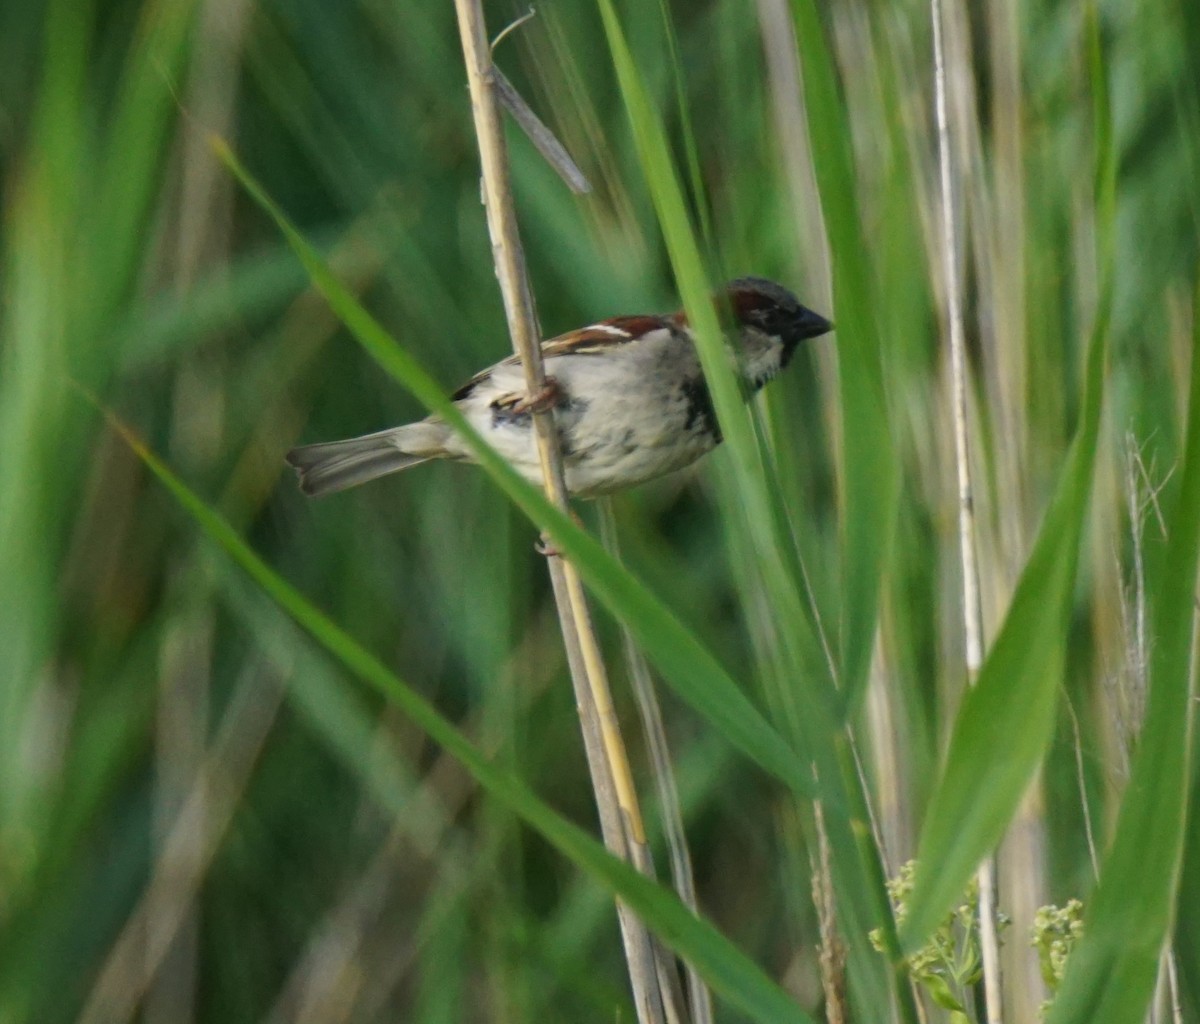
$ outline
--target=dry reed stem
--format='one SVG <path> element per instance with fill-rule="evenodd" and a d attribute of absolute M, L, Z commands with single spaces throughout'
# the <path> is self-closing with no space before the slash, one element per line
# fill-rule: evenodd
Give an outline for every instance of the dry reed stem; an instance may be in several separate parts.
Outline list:
<path fill-rule="evenodd" d="M 540 154 L 575 194 L 586 194 L 592 192 L 592 187 L 586 176 L 551 130 L 545 125 L 499 68 L 493 67 L 493 83 L 499 100 L 521 128 Z"/>
<path fill-rule="evenodd" d="M 152 796 L 152 832 L 155 856 L 154 872 L 168 878 L 184 877 L 204 846 L 207 828 L 207 808 L 202 794 L 195 807 L 195 830 L 179 841 L 173 830 L 204 761 L 215 630 L 210 588 L 202 585 L 199 600 L 189 602 L 187 591 L 202 573 L 194 554 L 176 567 L 172 584 L 173 599 L 181 606 L 164 635 L 159 657 L 159 695 L 155 716 L 154 755 L 155 783 Z M 174 933 L 159 959 L 151 949 L 150 979 L 141 1005 L 145 1024 L 194 1020 L 200 970 L 200 920 L 194 892 L 182 908 L 167 901 L 150 901 L 146 935 Z"/>
<path fill-rule="evenodd" d="M 595 793 L 603 840 L 610 850 L 644 870 L 645 860 L 638 854 L 645 846 L 632 841 L 624 824 L 620 803 L 606 755 L 600 720 L 595 708 L 582 648 L 573 621 L 562 621 L 564 640 L 581 726 L 587 760 Z M 658 956 L 651 937 L 630 909 L 618 899 L 617 909 L 640 1021 L 644 1010 L 653 1021 L 665 1020 L 659 985 Z M 556 559 L 551 559 L 551 580 L 556 602 L 561 609 L 571 601 L 562 564 Z"/>
<path fill-rule="evenodd" d="M 481 163 L 483 196 L 494 261 L 514 350 L 521 360 L 529 395 L 541 394 L 546 383 L 538 327 L 520 243 L 490 51 L 480 0 L 455 0 Z M 600 814 L 606 846 L 645 872 L 645 833 L 639 804 L 581 580 L 570 561 L 550 556 L 548 564 L 574 684 L 598 806 L 615 797 L 615 820 L 612 802 Z M 642 1024 L 665 1022 L 649 932 L 617 901 L 636 1011 Z M 532 415 L 546 493 L 557 507 L 567 512 L 568 496 L 552 409 Z"/>
<path fill-rule="evenodd" d="M 111 947 L 77 1020 L 81 1024 L 104 1024 L 132 1019 L 189 916 L 203 881 L 236 810 L 275 720 L 284 695 L 282 676 L 273 670 L 249 671 L 239 683 L 214 740 L 206 752 L 165 835 L 148 884 Z"/>
<path fill-rule="evenodd" d="M 181 840 L 173 832 L 205 763 L 215 641 L 213 594 L 201 558 L 192 551 L 173 567 L 170 593 L 177 610 L 161 641 L 158 695 L 154 727 L 154 779 L 151 821 L 155 876 L 186 877 L 191 865 L 202 857 L 209 829 L 208 812 L 202 796 L 195 807 L 195 831 Z M 228 258 L 232 219 L 232 187 L 210 149 L 205 133 L 189 130 L 192 117 L 219 134 L 229 136 L 235 115 L 237 73 L 250 7 L 246 0 L 204 0 L 196 21 L 197 47 L 180 104 L 188 113 L 174 141 L 179 150 L 178 197 L 166 210 L 172 231 L 162 253 L 170 263 L 172 285 L 181 295 L 189 292 L 206 265 Z M 198 1015 L 201 972 L 201 922 L 194 889 L 185 908 L 166 900 L 147 901 L 146 936 L 174 934 L 159 960 L 152 946 L 147 949 L 149 980 L 141 1003 L 143 1024 L 193 1021 Z M 170 444 L 179 462 L 208 464 L 215 453 L 200 438 L 206 429 L 220 436 L 223 402 L 203 400 L 221 386 L 196 356 L 182 360 L 176 378 L 176 400 L 172 406 Z"/>
<path fill-rule="evenodd" d="M 954 209 L 954 182 L 948 114 L 941 1 L 931 0 L 935 80 L 935 99 L 942 214 L 942 247 L 946 279 L 951 359 L 953 416 L 958 488 L 958 518 L 962 572 L 964 627 L 968 684 L 973 686 L 982 662 L 983 640 L 971 473 L 969 459 L 966 356 Z M 999 946 L 995 908 L 995 858 L 989 856 L 978 868 L 980 935 L 987 1024 L 1002 1024 L 1003 1016 Z"/>
<path fill-rule="evenodd" d="M 846 1024 L 850 1019 L 846 983 L 846 949 L 837 930 L 831 863 L 831 852 L 824 821 L 822 804 L 817 800 L 813 805 L 815 829 L 818 841 L 817 850 L 811 852 L 813 903 L 817 913 L 820 937 L 819 956 L 819 971 L 825 999 L 826 1024 Z"/>
<path fill-rule="evenodd" d="M 668 847 L 672 882 L 682 902 L 698 916 L 699 912 L 692 861 L 688 847 L 681 806 L 662 715 L 648 664 L 628 628 L 622 623 L 621 631 L 626 664 L 642 723 L 650 758 L 652 772 L 662 811 L 663 827 Z M 711 994 L 703 979 L 690 963 L 685 960 L 690 1010 L 694 1024 L 712 1024 L 714 1014 Z M 619 539 L 611 499 L 604 497 L 598 501 L 602 543 L 616 559 L 620 560 Z"/>

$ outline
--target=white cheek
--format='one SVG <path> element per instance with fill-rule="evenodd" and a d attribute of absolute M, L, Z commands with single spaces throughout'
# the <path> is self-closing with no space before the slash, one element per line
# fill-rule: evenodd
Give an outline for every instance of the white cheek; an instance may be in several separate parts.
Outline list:
<path fill-rule="evenodd" d="M 751 381 L 760 380 L 765 382 L 777 373 L 780 367 L 783 345 L 779 338 L 752 327 L 744 329 L 742 336 L 743 357 L 743 372 L 746 379 Z"/>

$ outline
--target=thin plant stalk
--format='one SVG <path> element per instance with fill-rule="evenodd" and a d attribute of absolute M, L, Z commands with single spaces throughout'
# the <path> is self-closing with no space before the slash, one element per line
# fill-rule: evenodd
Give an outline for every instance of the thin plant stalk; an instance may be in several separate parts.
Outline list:
<path fill-rule="evenodd" d="M 629 860 L 629 849 L 619 801 L 605 751 L 598 718 L 591 694 L 587 667 L 574 620 L 561 618 L 562 609 L 570 606 L 571 600 L 562 566 L 557 559 L 551 559 L 550 574 L 556 604 L 560 610 L 560 622 L 576 703 L 579 711 L 586 758 L 596 800 L 603 841 L 608 849 Z M 657 985 L 653 940 L 629 909 L 618 900 L 617 909 L 635 1000 L 641 1021 L 641 1006 L 647 1005 L 655 1020 L 661 1019 L 663 1011 Z"/>
<path fill-rule="evenodd" d="M 483 196 L 494 261 L 514 350 L 520 359 L 530 396 L 544 394 L 546 383 L 538 326 L 520 241 L 488 39 L 480 0 L 455 0 L 481 163 Z M 603 663 L 580 577 L 571 563 L 557 556 L 547 559 L 564 639 L 567 648 L 588 752 L 593 755 L 597 736 L 603 753 L 602 763 L 588 757 L 598 803 L 614 794 L 622 835 L 603 827 L 606 846 L 645 872 L 645 830 L 630 767 L 615 715 Z M 641 1024 L 666 1022 L 654 967 L 654 949 L 648 930 L 624 909 L 619 914 L 638 1019 Z M 534 407 L 533 419 L 544 484 L 548 496 L 561 510 L 568 510 L 568 497 L 553 412 Z M 606 775 L 612 786 L 596 781 Z M 612 817 L 611 808 L 600 817 Z"/>
<path fill-rule="evenodd" d="M 1183 1024 L 1184 1020 L 1175 952 L 1169 944 L 1164 952 L 1164 963 L 1172 1024 Z"/>
<path fill-rule="evenodd" d="M 826 1024 L 845 1024 L 850 1018 L 848 1005 L 845 967 L 846 949 L 837 930 L 835 899 L 832 880 L 831 850 L 820 801 L 814 803 L 814 821 L 818 847 L 811 852 L 813 903 L 817 913 L 820 942 L 818 964 L 825 1001 Z"/>
<path fill-rule="evenodd" d="M 492 70 L 494 87 L 498 98 L 524 132 L 540 154 L 574 193 L 582 195 L 592 192 L 592 187 L 586 176 L 559 140 L 537 115 L 499 68 L 494 66 Z M 519 22 L 506 29 L 502 36 L 516 26 Z M 499 41 L 499 37 L 493 44 L 493 49 Z"/>
<path fill-rule="evenodd" d="M 1132 757 L 1131 747 L 1142 726 L 1149 684 L 1148 614 L 1143 537 L 1148 514 L 1153 511 L 1165 537 L 1165 522 L 1158 504 L 1158 493 L 1165 482 L 1156 485 L 1142 459 L 1142 453 L 1131 430 L 1125 437 L 1124 488 L 1129 524 L 1133 569 L 1130 598 L 1133 604 L 1133 625 L 1125 630 L 1131 633 L 1126 676 L 1132 694 L 1123 701 L 1126 723 L 1123 729 L 1120 744 L 1127 774 Z M 1169 1011 L 1172 1024 L 1181 1024 L 1181 1002 L 1173 946 L 1169 937 L 1161 953 L 1155 996 L 1147 1015 L 1148 1020 L 1166 1019 Z"/>
<path fill-rule="evenodd" d="M 1082 741 L 1078 717 L 1069 698 L 1064 702 L 1072 723 L 1076 778 L 1079 793 L 1086 841 L 1094 881 L 1099 878 L 1099 861 L 1087 791 L 1084 767 Z"/>
<path fill-rule="evenodd" d="M 209 869 L 218 852 L 277 717 L 284 693 L 281 676 L 252 665 L 241 679 L 210 747 L 203 755 L 169 824 L 164 823 L 162 848 L 145 889 L 108 952 L 76 1020 L 81 1024 L 102 1024 L 133 1019 L 190 916 Z"/>
<path fill-rule="evenodd" d="M 966 357 L 955 215 L 954 182 L 947 101 L 941 0 L 930 0 L 935 71 L 935 100 L 942 215 L 942 243 L 948 311 L 952 385 L 952 411 L 957 472 L 958 520 L 962 574 L 964 629 L 968 686 L 973 685 L 982 664 L 983 632 L 975 533 L 974 504 L 969 452 Z M 980 940 L 987 1024 L 1002 1024 L 1003 1013 L 998 934 L 995 909 L 995 858 L 988 856 L 978 868 Z"/>
<path fill-rule="evenodd" d="M 626 664 L 646 739 L 655 784 L 662 813 L 663 830 L 667 842 L 672 883 L 682 902 L 698 915 L 699 911 L 692 860 L 688 846 L 680 800 L 661 710 L 648 663 L 629 630 L 622 624 L 622 640 Z M 684 961 L 688 984 L 689 1006 L 694 1024 L 712 1024 L 714 1014 L 711 993 L 700 975 L 689 962 Z M 611 499 L 604 497 L 597 502 L 602 542 L 614 557 L 620 559 L 619 540 Z"/>

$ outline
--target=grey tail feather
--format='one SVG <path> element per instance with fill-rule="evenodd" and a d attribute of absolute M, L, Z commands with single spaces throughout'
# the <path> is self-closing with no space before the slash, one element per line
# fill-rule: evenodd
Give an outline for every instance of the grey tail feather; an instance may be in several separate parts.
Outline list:
<path fill-rule="evenodd" d="M 440 453 L 433 449 L 418 455 L 399 448 L 403 440 L 403 433 L 426 424 L 413 425 L 341 441 L 314 444 L 295 448 L 287 453 L 286 461 L 297 470 L 301 491 L 313 497 L 334 493 L 407 468 L 426 461 Z M 433 440 L 426 435 L 420 439 L 427 443 Z"/>

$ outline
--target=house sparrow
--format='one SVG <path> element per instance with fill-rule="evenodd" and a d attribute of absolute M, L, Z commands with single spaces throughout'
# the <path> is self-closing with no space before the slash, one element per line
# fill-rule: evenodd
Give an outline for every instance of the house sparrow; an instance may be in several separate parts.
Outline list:
<path fill-rule="evenodd" d="M 511 356 L 476 375 L 451 397 L 472 426 L 532 482 L 542 481 L 531 420 L 535 402 L 553 405 L 560 438 L 567 487 L 574 496 L 587 498 L 627 488 L 691 464 L 722 441 L 687 317 L 682 311 L 666 316 L 640 315 L 615 317 L 543 342 L 547 393 L 530 402 L 520 361 Z M 313 497 L 335 492 L 431 459 L 473 460 L 469 449 L 449 426 L 435 417 L 356 438 L 295 448 L 286 459 L 298 472 L 301 489 Z M 788 364 L 799 342 L 829 332 L 832 323 L 800 304 L 790 292 L 766 278 L 746 277 L 732 281 L 722 290 L 737 333 L 738 365 L 747 393 L 754 393 Z"/>

